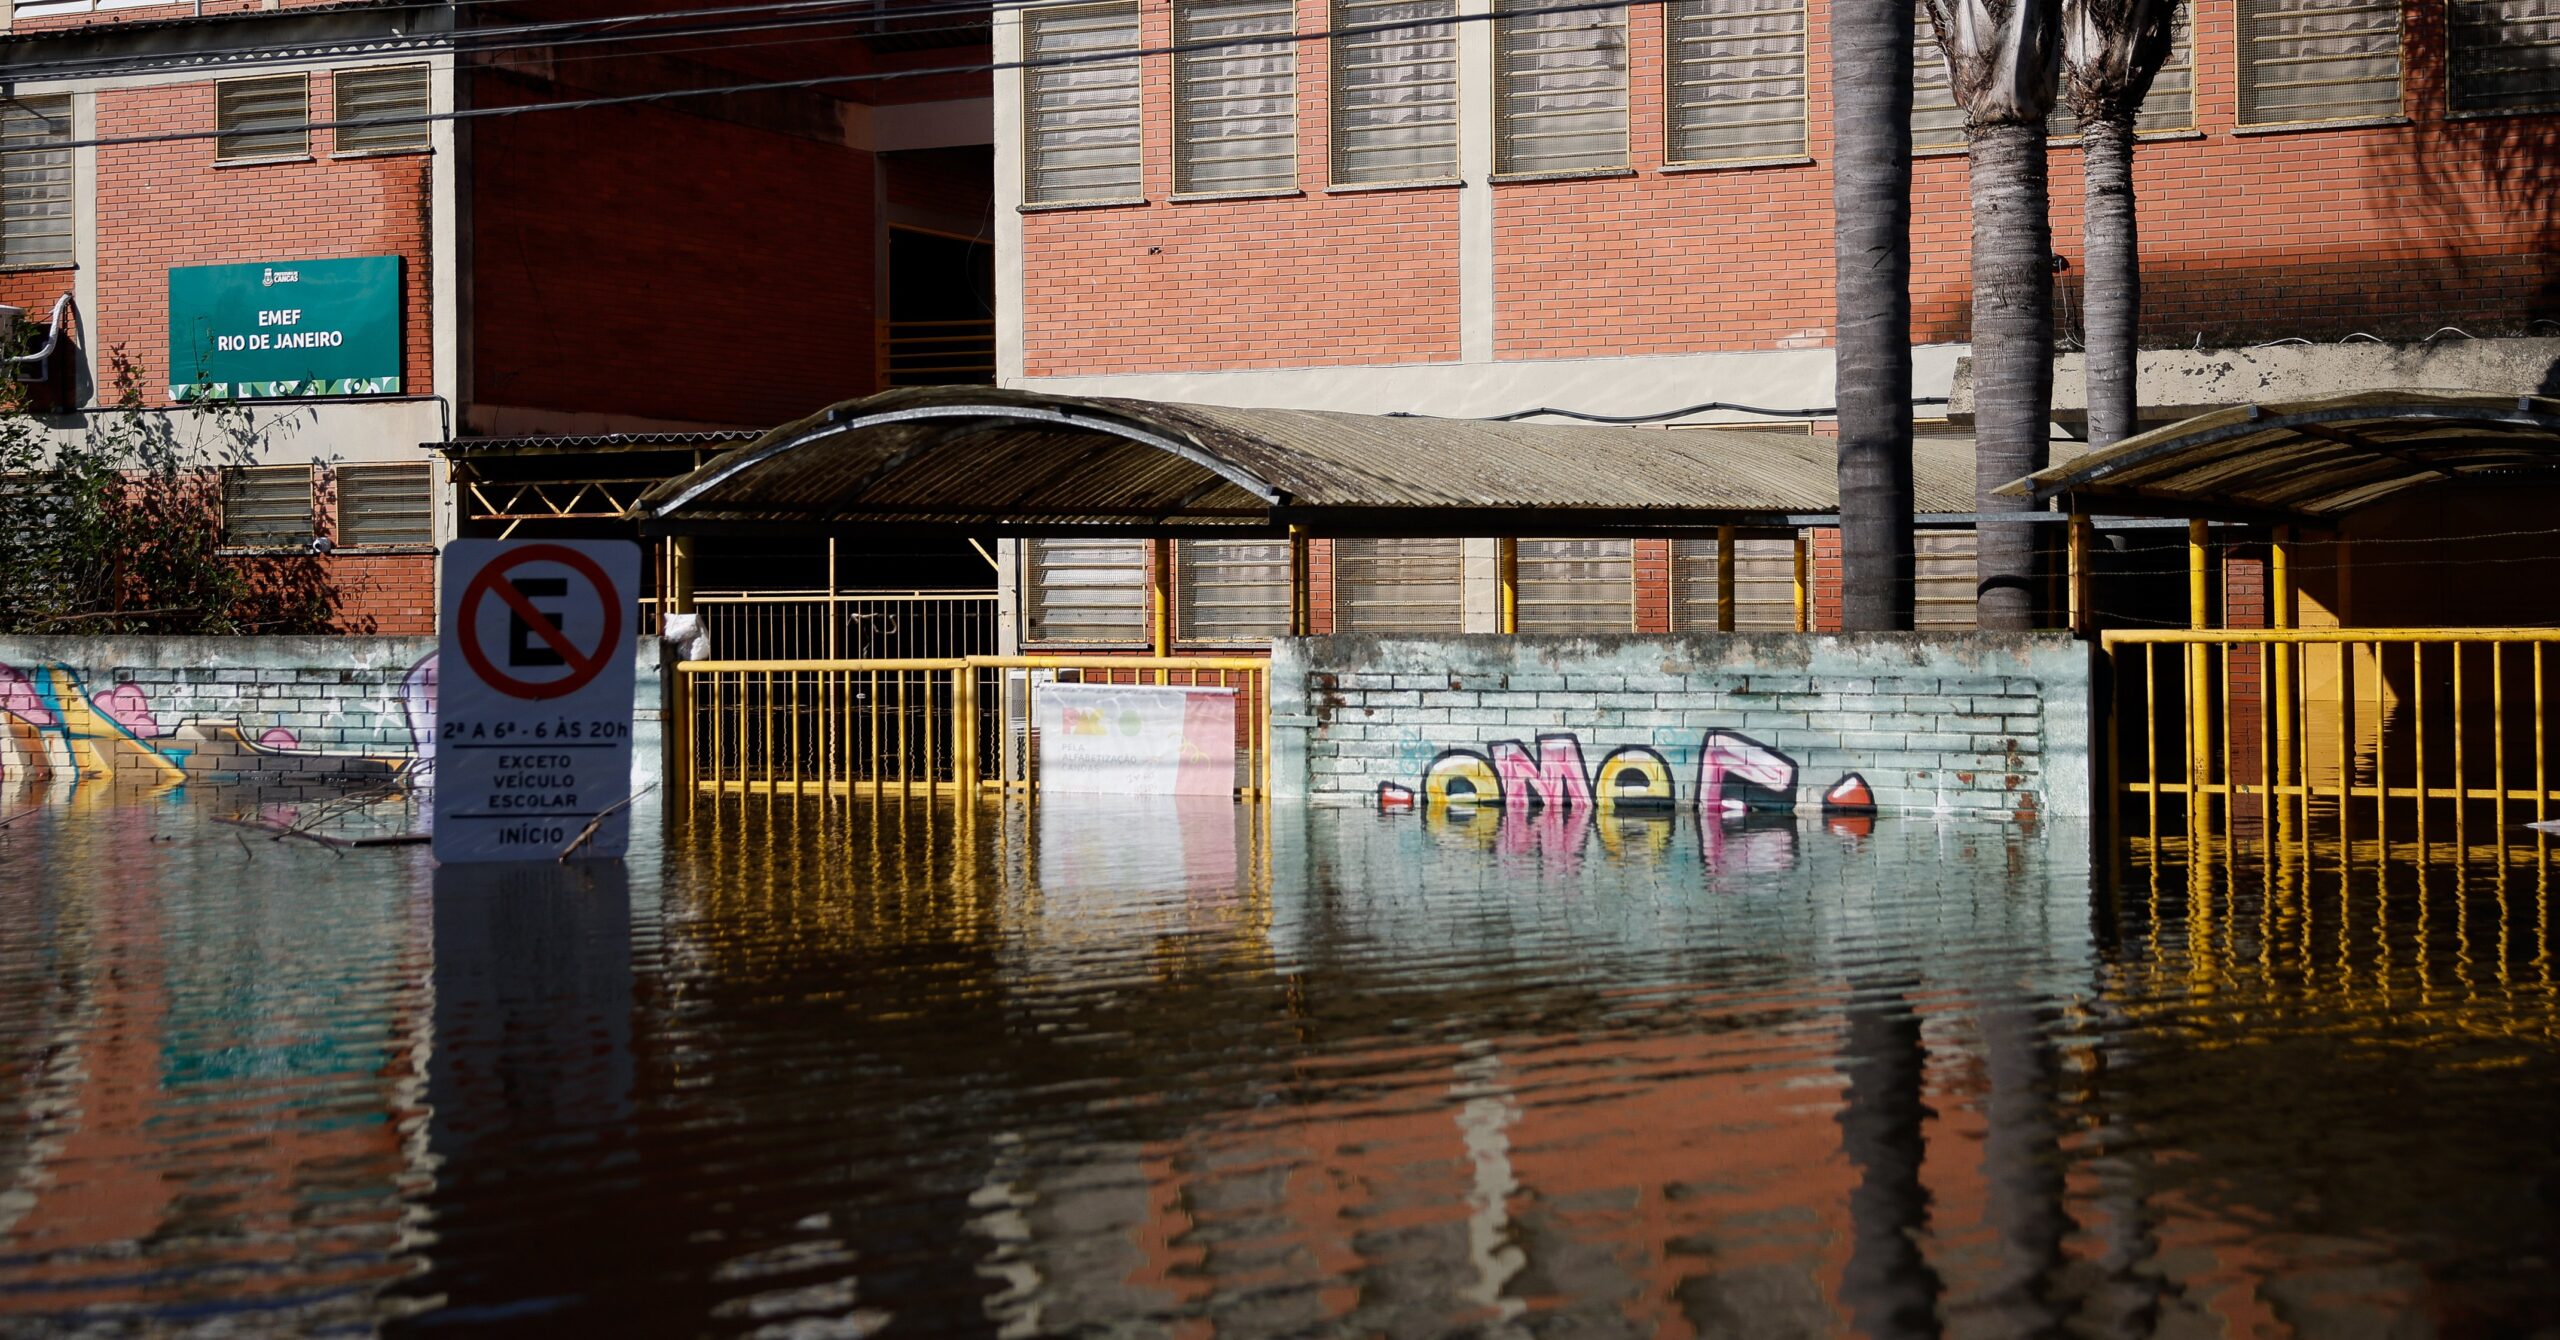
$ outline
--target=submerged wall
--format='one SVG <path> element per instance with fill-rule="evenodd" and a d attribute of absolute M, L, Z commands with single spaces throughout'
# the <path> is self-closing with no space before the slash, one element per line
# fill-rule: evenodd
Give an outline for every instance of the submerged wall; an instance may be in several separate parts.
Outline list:
<path fill-rule="evenodd" d="M 0 787 L 109 783 L 120 790 L 155 792 L 190 784 L 230 786 L 357 786 L 417 780 L 414 764 L 432 736 L 436 702 L 436 641 L 428 637 L 0 637 Z M 659 650 L 649 641 L 640 645 L 635 738 L 641 765 L 655 772 Z"/>
<path fill-rule="evenodd" d="M 2066 634 L 1951 634 L 1518 637 L 1337 636 L 1281 640 L 1274 649 L 1273 784 L 1276 796 L 1397 808 L 1442 805 L 1690 807 L 1721 814 L 1756 809 L 1944 812 L 2015 818 L 2090 813 L 2093 693 L 2088 649 Z"/>

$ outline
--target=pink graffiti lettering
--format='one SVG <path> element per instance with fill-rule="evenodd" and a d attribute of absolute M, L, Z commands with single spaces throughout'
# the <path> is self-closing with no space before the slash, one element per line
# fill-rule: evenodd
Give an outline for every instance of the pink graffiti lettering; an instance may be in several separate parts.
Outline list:
<path fill-rule="evenodd" d="M 1533 803 L 1548 807 L 1592 808 L 1593 797 L 1578 738 L 1571 734 L 1550 734 L 1537 736 L 1538 757 L 1534 762 L 1519 741 L 1494 741 L 1489 749 L 1501 784 L 1504 808 L 1517 811 Z"/>
<path fill-rule="evenodd" d="M 92 697 L 92 705 L 97 712 L 112 721 L 137 738 L 152 738 L 162 733 L 145 691 L 135 684 L 121 684 Z"/>
<path fill-rule="evenodd" d="M 1724 796 L 1725 778 L 1732 776 L 1774 793 L 1787 794 L 1794 785 L 1796 767 L 1792 761 L 1748 737 L 1720 732 L 1708 735 L 1702 744 L 1697 808 L 1702 821 L 1741 813 L 1747 806 L 1740 800 Z"/>
<path fill-rule="evenodd" d="M 51 726 L 56 724 L 54 713 L 47 707 L 28 676 L 13 666 L 0 663 L 0 713 L 7 713 L 35 726 Z"/>
<path fill-rule="evenodd" d="M 256 740 L 261 748 L 280 751 L 297 749 L 299 745 L 299 737 L 294 731 L 281 727 L 271 727 L 260 734 Z"/>

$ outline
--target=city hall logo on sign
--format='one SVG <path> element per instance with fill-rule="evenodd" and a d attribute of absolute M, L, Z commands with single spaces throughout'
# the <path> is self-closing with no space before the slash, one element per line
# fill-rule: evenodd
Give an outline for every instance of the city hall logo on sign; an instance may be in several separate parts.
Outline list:
<path fill-rule="evenodd" d="M 402 260 L 397 256 L 172 268 L 168 273 L 171 397 L 232 399 L 389 394 L 401 392 Z"/>
<path fill-rule="evenodd" d="M 443 551 L 439 703 L 435 734 L 436 856 L 443 861 L 552 860 L 574 845 L 580 858 L 619 857 L 628 842 L 634 676 L 631 609 L 637 597 L 640 553 L 630 542 L 519 542 L 462 539 Z"/>

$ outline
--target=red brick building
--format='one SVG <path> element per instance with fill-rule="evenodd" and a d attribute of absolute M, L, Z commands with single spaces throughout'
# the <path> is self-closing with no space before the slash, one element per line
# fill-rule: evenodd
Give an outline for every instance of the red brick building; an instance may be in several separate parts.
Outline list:
<path fill-rule="evenodd" d="M 235 472 L 227 487 L 226 532 L 241 550 L 335 546 L 325 562 L 347 629 L 409 634 L 433 628 L 433 547 L 506 504 L 454 474 L 436 447 L 459 439 L 705 433 L 784 421 L 888 377 L 896 322 L 913 311 L 973 314 L 984 361 L 989 118 L 985 75 L 906 74 L 985 62 L 985 22 L 800 14 L 634 24 L 614 21 L 663 6 L 551 2 L 471 5 L 23 0 L 0 8 L 8 202 L 0 252 L 0 300 L 21 310 L 39 348 L 61 311 L 55 352 L 20 376 L 49 379 L 53 426 L 68 433 L 113 401 L 119 370 L 129 371 L 155 414 L 207 389 L 251 403 L 260 466 Z M 551 460 L 553 483 L 598 475 L 602 462 Z"/>
<path fill-rule="evenodd" d="M 1080 395 L 1485 418 L 1539 409 L 1820 432 L 1833 397 L 1829 6 L 1821 0 L 1681 0 L 1556 11 L 1489 0 L 1103 0 L 1005 8 L 996 22 L 996 99 L 1001 384 Z M 2399 384 L 2550 393 L 2560 349 L 2560 22 L 2537 0 L 2196 0 L 2143 116 L 2136 165 L 2145 265 L 2145 409 L 2162 420 L 2241 400 Z M 1914 171 L 1916 417 L 1930 433 L 1967 434 L 1968 192 L 1962 130 L 1932 38 L 1921 32 Z M 1521 542 L 1521 582 L 1552 583 L 1556 631 L 1680 628 L 1701 599 L 1681 563 L 1713 581 L 1712 557 L 1642 541 L 1556 546 Z M 1432 574 L 1431 621 L 1490 632 L 1497 545 L 1363 548 L 1348 568 L 1317 546 L 1318 630 L 1332 626 L 1345 591 Z M 2061 337 L 2077 334 L 2080 182 L 2077 144 L 2059 124 L 2051 155 Z M 1970 540 L 1959 531 L 1924 539 L 1923 619 L 1970 620 Z M 1772 586 L 1759 618 L 1787 619 L 1785 537 L 1773 537 L 1753 581 Z M 1837 606 L 1819 531 L 1807 534 L 1813 621 Z M 2078 360 L 2066 354 L 2057 382 L 2058 446 L 2079 420 Z M 1025 550 L 1025 610 L 1041 607 L 1041 554 Z M 1711 401 L 1781 411 L 1668 413 Z"/>

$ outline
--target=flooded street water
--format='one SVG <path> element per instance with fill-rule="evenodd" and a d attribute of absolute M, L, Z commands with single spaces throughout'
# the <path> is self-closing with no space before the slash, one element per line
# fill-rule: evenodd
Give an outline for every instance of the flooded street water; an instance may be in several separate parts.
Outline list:
<path fill-rule="evenodd" d="M 627 868 L 435 869 L 417 847 L 338 852 L 216 825 L 206 804 L 52 807 L 0 830 L 0 1334 L 405 1333 L 476 1327 L 535 1334 L 980 1335 L 2528 1335 L 2560 1333 L 2560 1006 L 2553 989 L 2550 860 L 2529 845 L 2418 864 L 2375 852 L 2189 866 L 2176 851 L 2093 874 L 2088 833 L 1892 819 L 1700 828 L 1691 820 L 1477 820 L 1057 800 L 956 813 L 949 804 L 728 805 L 657 841 L 644 813 Z"/>

